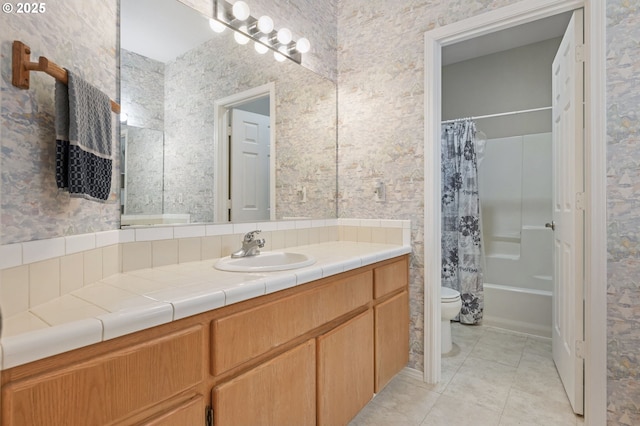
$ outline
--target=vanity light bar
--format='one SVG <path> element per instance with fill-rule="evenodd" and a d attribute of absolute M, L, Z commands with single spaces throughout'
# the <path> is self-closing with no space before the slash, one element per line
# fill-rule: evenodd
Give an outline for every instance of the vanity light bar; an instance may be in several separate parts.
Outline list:
<path fill-rule="evenodd" d="M 305 38 L 301 38 L 298 42 L 302 42 L 300 46 L 300 50 L 297 49 L 297 43 L 292 40 L 287 41 L 287 37 L 284 38 L 285 43 L 279 40 L 283 40 L 282 36 L 278 38 L 278 30 L 272 28 L 270 32 L 265 34 L 259 28 L 258 20 L 249 14 L 246 18 L 242 20 L 237 18 L 234 14 L 234 6 L 238 9 L 237 3 L 241 3 L 242 12 L 248 11 L 248 7 L 245 2 L 239 1 L 233 5 L 224 0 L 215 0 L 215 19 L 227 26 L 235 30 L 244 34 L 256 43 L 274 51 L 276 53 L 290 59 L 299 64 L 301 63 L 302 55 L 301 50 L 308 51 L 309 47 L 309 41 Z M 240 17 L 243 18 L 247 15 L 243 13 Z M 291 32 L 285 29 L 288 34 L 290 37 Z"/>

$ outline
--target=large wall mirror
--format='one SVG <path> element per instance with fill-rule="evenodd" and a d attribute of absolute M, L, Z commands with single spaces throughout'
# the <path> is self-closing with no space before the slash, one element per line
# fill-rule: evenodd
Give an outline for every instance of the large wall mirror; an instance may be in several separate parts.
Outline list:
<path fill-rule="evenodd" d="M 212 31 L 207 17 L 176 0 L 121 0 L 121 38 L 120 61 L 121 99 L 123 115 L 121 138 L 123 225 L 196 222 L 261 221 L 273 219 L 336 217 L 336 84 L 290 60 L 276 61 L 272 53 L 258 54 L 251 42 L 241 45 L 234 40 L 234 32 L 228 28 L 222 33 Z"/>

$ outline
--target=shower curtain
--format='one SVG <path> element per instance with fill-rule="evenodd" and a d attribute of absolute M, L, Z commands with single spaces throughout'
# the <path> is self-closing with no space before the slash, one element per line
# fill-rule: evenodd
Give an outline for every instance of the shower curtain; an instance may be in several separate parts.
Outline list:
<path fill-rule="evenodd" d="M 480 219 L 480 206 L 478 192 L 477 154 L 475 145 L 476 129 L 475 124 L 471 119 L 442 125 L 441 153 L 442 163 L 441 187 L 442 191 L 442 269 L 441 273 L 442 285 L 460 291 L 462 306 L 459 316 L 459 322 L 466 324 L 475 324 L 481 321 L 483 310 L 483 292 Z"/>

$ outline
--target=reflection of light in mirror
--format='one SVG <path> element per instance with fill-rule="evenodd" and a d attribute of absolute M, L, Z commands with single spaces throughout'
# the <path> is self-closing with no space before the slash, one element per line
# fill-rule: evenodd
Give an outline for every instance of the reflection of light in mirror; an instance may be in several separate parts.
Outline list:
<path fill-rule="evenodd" d="M 126 123 L 128 120 L 128 115 L 126 113 L 122 112 L 120 114 L 120 122 L 122 123 Z"/>
<path fill-rule="evenodd" d="M 301 53 L 305 53 L 309 52 L 310 48 L 310 43 L 308 39 L 303 37 L 298 40 L 296 44 L 296 50 Z"/>
<path fill-rule="evenodd" d="M 264 54 L 269 50 L 268 47 L 263 44 L 256 42 L 254 47 L 257 52 L 261 54 Z M 261 37 L 260 40 L 263 43 L 268 43 L 268 39 L 265 37 Z"/>
<path fill-rule="evenodd" d="M 233 6 L 232 11 L 235 18 L 242 21 L 246 20 L 250 15 L 250 9 L 248 5 L 248 4 L 243 1 L 238 1 L 233 4 Z"/>
<path fill-rule="evenodd" d="M 274 23 L 272 19 L 268 16 L 264 15 L 265 16 L 261 16 L 258 20 L 257 27 L 258 25 L 258 30 L 264 34 L 269 34 L 274 28 Z"/>
<path fill-rule="evenodd" d="M 221 23 L 213 19 L 209 19 L 209 25 L 212 30 L 217 33 L 221 33 L 225 30 L 226 26 Z"/>
<path fill-rule="evenodd" d="M 310 44 L 308 39 L 301 37 L 299 43 L 293 42 L 293 32 L 287 28 L 278 29 L 274 27 L 274 22 L 272 18 L 264 14 L 258 18 L 252 17 L 248 4 L 243 1 L 236 1 L 230 4 L 229 0 L 213 0 L 215 7 L 214 13 L 218 20 L 234 30 L 242 31 L 245 35 L 236 37 L 238 43 L 244 44 L 244 37 L 247 37 L 257 42 L 262 35 L 268 36 L 268 43 L 261 43 L 269 49 L 277 50 L 280 45 L 287 46 L 286 51 L 280 51 L 279 53 L 299 64 L 302 64 L 302 53 L 310 51 Z M 260 53 L 263 49 L 254 45 Z"/>
<path fill-rule="evenodd" d="M 274 52 L 274 58 L 279 62 L 284 62 L 286 59 L 286 57 L 282 54 L 278 52 Z"/>
<path fill-rule="evenodd" d="M 247 44 L 250 40 L 249 38 L 240 32 L 235 32 L 234 34 L 234 38 L 237 43 L 241 45 L 243 45 Z M 240 31 L 244 32 L 248 31 L 247 30 L 246 26 L 242 26 L 241 28 L 240 26 Z"/>
<path fill-rule="evenodd" d="M 286 59 L 287 58 L 283 55 L 286 54 L 286 48 L 284 47 L 280 47 L 278 52 L 274 52 L 274 58 L 279 62 L 284 62 Z"/>
<path fill-rule="evenodd" d="M 286 28 L 281 28 L 277 33 L 277 39 L 280 43 L 285 44 L 289 44 L 292 40 L 292 34 L 290 30 Z"/>

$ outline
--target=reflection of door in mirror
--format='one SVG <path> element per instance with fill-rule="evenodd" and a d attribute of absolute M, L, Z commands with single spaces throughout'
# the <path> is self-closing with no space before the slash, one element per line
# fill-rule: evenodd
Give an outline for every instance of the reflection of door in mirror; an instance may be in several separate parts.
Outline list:
<path fill-rule="evenodd" d="M 216 194 L 215 198 L 216 212 L 216 220 L 221 222 L 230 221 L 236 222 L 261 221 L 275 219 L 275 126 L 275 84 L 269 83 L 215 101 L 214 112 L 216 119 L 216 146 L 217 166 L 215 170 Z"/>
<path fill-rule="evenodd" d="M 231 221 L 240 222 L 263 220 L 269 220 L 270 216 L 269 177 L 270 138 L 269 98 L 265 97 L 247 104 L 235 107 L 230 111 L 231 131 L 229 154 L 230 173 L 229 175 L 231 200 L 229 217 Z M 255 110 L 260 112 L 251 112 Z"/>

